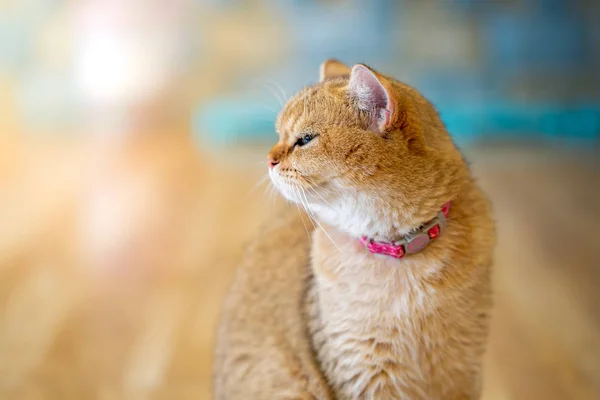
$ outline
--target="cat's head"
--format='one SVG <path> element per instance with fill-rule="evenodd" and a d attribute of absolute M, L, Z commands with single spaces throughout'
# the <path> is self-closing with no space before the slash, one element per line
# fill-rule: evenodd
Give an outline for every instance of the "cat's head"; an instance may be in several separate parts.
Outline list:
<path fill-rule="evenodd" d="M 455 197 L 468 175 L 467 168 L 432 105 L 416 90 L 361 64 L 350 68 L 335 60 L 329 60 L 321 65 L 321 79 L 318 84 L 303 89 L 288 101 L 277 120 L 278 142 L 268 154 L 270 176 L 277 189 L 289 200 L 302 204 L 319 218 L 345 232 L 355 236 L 367 236 L 384 240 L 405 234 L 434 216 L 443 204 Z"/>

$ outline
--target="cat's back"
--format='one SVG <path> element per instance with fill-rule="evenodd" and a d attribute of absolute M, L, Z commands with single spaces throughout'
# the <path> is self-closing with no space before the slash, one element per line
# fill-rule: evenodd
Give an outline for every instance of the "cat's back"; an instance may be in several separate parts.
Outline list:
<path fill-rule="evenodd" d="M 306 323 L 302 308 L 307 282 L 310 277 L 309 258 L 310 239 L 305 226 L 308 220 L 306 215 L 301 215 L 296 208 L 288 207 L 280 211 L 263 226 L 247 251 L 224 303 L 218 330 L 214 369 L 214 399 L 223 399 L 308 398 L 325 399 L 329 398 L 327 385 L 315 363 L 309 339 L 306 332 Z"/>

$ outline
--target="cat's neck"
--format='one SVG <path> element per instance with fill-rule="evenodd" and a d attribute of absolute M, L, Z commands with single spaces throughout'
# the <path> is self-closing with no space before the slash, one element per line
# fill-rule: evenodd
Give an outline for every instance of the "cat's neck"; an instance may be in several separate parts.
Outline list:
<path fill-rule="evenodd" d="M 401 193 L 380 197 L 365 192 L 358 192 L 339 199 L 331 200 L 327 203 L 316 201 L 310 204 L 311 211 L 323 225 L 344 233 L 351 237 L 359 239 L 365 237 L 380 242 L 396 242 L 417 231 L 436 217 L 446 204 L 452 201 L 457 196 L 453 194 L 441 195 L 420 200 L 416 200 L 412 203 L 408 202 L 403 198 Z"/>
<path fill-rule="evenodd" d="M 461 193 L 452 202 L 452 207 L 448 215 L 446 228 L 443 233 L 420 252 L 406 255 L 400 259 L 381 254 L 372 254 L 360 240 L 360 234 L 350 234 L 324 220 L 320 220 L 321 227 L 314 232 L 312 250 L 315 278 L 335 281 L 360 284 L 369 282 L 377 284 L 395 279 L 403 280 L 407 278 L 406 274 L 413 274 L 409 277 L 419 279 L 429 273 L 436 273 L 446 264 L 453 262 L 455 257 L 463 257 L 468 250 L 462 244 L 479 228 L 473 220 L 487 213 L 488 205 L 478 188 L 473 185 L 466 185 Z M 392 237 L 402 236 L 406 233 L 405 229 L 392 233 Z M 473 251 L 477 253 L 477 238 L 473 238 Z M 418 226 L 408 228 L 416 229 Z"/>
<path fill-rule="evenodd" d="M 421 252 L 398 259 L 388 256 L 370 253 L 357 239 L 334 227 L 325 225 L 314 232 L 312 246 L 312 267 L 313 275 L 306 297 L 311 339 L 319 361 L 339 398 L 351 397 L 353 393 L 362 392 L 377 375 L 371 374 L 385 365 L 398 373 L 389 374 L 390 395 L 385 397 L 428 398 L 428 396 L 413 392 L 402 378 L 406 376 L 423 377 L 422 388 L 429 390 L 432 378 L 431 372 L 445 373 L 445 369 L 431 363 L 431 352 L 443 359 L 450 360 L 461 340 L 447 340 L 448 337 L 464 337 L 464 327 L 454 325 L 458 321 L 463 321 L 479 304 L 467 294 L 473 288 L 486 284 L 491 260 L 490 248 L 493 244 L 493 224 L 489 214 L 489 205 L 477 188 L 473 185 L 453 200 L 445 233 Z M 450 373 L 442 378 L 452 383 L 457 373 Z M 455 333 L 439 332 L 439 328 L 455 329 Z M 348 386 L 346 382 L 355 382 L 355 386 Z"/>
<path fill-rule="evenodd" d="M 365 295 L 364 288 L 369 287 L 380 288 L 373 293 L 373 299 L 380 295 L 382 299 L 389 298 L 389 292 L 397 293 L 404 292 L 406 283 L 422 278 L 427 274 L 434 274 L 438 272 L 445 262 L 448 252 L 447 248 L 451 247 L 451 238 L 444 238 L 440 237 L 438 243 L 433 243 L 421 252 L 407 255 L 402 258 L 395 258 L 391 256 L 380 254 L 372 254 L 358 238 L 342 232 L 340 230 L 322 223 L 322 227 L 316 230 L 313 235 L 312 254 L 312 264 L 315 281 L 318 291 L 325 291 L 334 296 L 336 292 L 348 301 L 350 297 L 361 297 Z"/>

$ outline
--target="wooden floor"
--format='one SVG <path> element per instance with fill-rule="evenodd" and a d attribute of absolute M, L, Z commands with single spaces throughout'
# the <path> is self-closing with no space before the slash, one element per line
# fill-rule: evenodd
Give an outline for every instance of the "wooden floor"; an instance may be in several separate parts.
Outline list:
<path fill-rule="evenodd" d="M 0 399 L 210 399 L 211 348 L 220 303 L 245 244 L 274 207 L 261 186 L 248 194 L 265 172 L 263 149 L 201 155 L 184 136 L 158 134 L 136 139 L 122 146 L 75 142 L 6 140 L 0 144 Z M 599 399 L 600 393 L 600 171 L 597 154 L 584 155 L 534 148 L 496 147 L 469 151 L 474 171 L 493 200 L 499 233 L 495 273 L 496 306 L 486 365 L 485 400 L 523 399 Z"/>

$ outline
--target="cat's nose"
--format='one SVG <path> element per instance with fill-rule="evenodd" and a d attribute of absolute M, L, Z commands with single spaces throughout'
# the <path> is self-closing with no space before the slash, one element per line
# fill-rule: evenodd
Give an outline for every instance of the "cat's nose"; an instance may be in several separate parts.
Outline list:
<path fill-rule="evenodd" d="M 282 156 L 282 145 L 278 143 L 271 149 L 267 155 L 267 159 L 269 166 L 272 170 L 276 165 L 280 163 Z"/>

